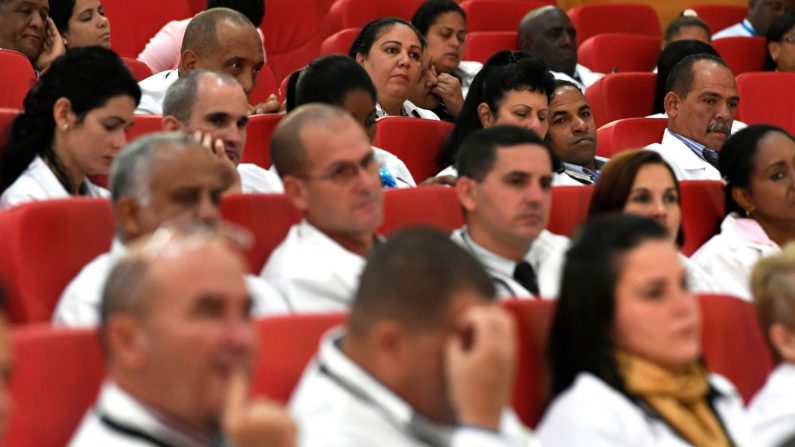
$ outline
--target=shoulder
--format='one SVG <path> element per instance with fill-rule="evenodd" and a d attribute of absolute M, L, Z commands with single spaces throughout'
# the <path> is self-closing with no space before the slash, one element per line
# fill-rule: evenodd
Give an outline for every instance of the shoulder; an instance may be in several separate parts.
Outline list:
<path fill-rule="evenodd" d="M 100 445 L 104 447 L 140 447 L 140 442 L 131 437 L 120 435 L 106 428 L 99 419 L 92 408 L 86 414 L 77 430 L 70 441 L 67 447 L 92 447 Z"/>
<path fill-rule="evenodd" d="M 570 239 L 568 237 L 556 234 L 551 232 L 547 230 L 542 230 L 538 237 L 537 242 L 541 244 L 541 247 L 552 250 L 565 250 L 569 247 L 570 243 Z"/>
<path fill-rule="evenodd" d="M 281 180 L 278 175 L 255 164 L 247 163 L 242 163 L 237 166 L 237 170 L 241 178 L 241 185 L 244 193 L 280 193 L 284 192 L 283 186 Z"/>
<path fill-rule="evenodd" d="M 65 189 L 57 180 L 55 176 L 41 158 L 36 157 L 16 180 L 5 190 L 0 198 L 0 209 L 4 209 L 24 203 L 32 201 L 52 199 L 57 198 L 65 198 L 69 196 Z"/>
<path fill-rule="evenodd" d="M 68 284 L 59 300 L 53 315 L 53 322 L 60 325 L 75 326 L 88 326 L 97 325 L 99 318 L 99 308 L 102 290 L 109 274 L 117 258 L 110 253 L 104 253 L 97 257 L 84 267 L 72 281 Z"/>

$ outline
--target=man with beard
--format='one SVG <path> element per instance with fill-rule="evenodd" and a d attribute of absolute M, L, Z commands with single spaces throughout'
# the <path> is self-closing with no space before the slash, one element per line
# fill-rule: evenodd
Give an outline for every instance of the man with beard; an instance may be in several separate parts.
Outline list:
<path fill-rule="evenodd" d="M 668 118 L 668 125 L 661 142 L 650 145 L 645 149 L 657 151 L 672 168 L 678 180 L 720 180 L 721 176 L 718 170 L 718 152 L 730 134 L 739 99 L 735 78 L 731 71 L 723 60 L 713 55 L 697 54 L 686 57 L 678 63 L 670 73 L 666 83 L 668 91 L 664 99 L 664 105 Z"/>

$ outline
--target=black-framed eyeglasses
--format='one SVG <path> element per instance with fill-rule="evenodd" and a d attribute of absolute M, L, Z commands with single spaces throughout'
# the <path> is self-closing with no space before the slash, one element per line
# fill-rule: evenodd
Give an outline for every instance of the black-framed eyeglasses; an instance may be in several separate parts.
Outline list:
<path fill-rule="evenodd" d="M 359 176 L 359 171 L 362 170 L 369 174 L 373 174 L 377 172 L 378 168 L 373 152 L 371 151 L 357 163 L 345 162 L 340 162 L 336 163 L 329 168 L 326 173 L 318 175 L 297 175 L 296 177 L 305 180 L 319 180 L 330 181 L 339 184 L 347 184 L 351 182 Z"/>

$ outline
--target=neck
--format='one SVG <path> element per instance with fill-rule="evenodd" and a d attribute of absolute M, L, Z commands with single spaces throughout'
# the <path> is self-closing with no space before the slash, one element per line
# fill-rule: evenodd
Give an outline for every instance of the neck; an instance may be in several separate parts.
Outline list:
<path fill-rule="evenodd" d="M 50 168 L 55 172 L 63 175 L 67 178 L 59 178 L 59 181 L 66 182 L 65 187 L 70 195 L 74 195 L 79 194 L 80 186 L 85 179 L 87 173 L 83 172 L 69 156 L 59 135 L 56 135 L 52 150 L 55 160 L 45 160 Z"/>
<path fill-rule="evenodd" d="M 379 103 L 384 111 L 390 116 L 400 116 L 403 104 L 403 101 L 397 101 L 381 98 L 385 100 L 379 100 Z"/>
<path fill-rule="evenodd" d="M 362 257 L 367 257 L 375 246 L 376 239 L 374 234 L 370 232 L 366 233 L 344 233 L 327 230 L 308 219 L 311 224 L 345 249 Z"/>
<path fill-rule="evenodd" d="M 763 229 L 769 238 L 782 248 L 789 242 L 795 240 L 795 222 L 788 221 L 784 222 L 773 220 L 769 220 L 762 217 L 754 217 L 757 222 Z"/>
<path fill-rule="evenodd" d="M 468 226 L 469 237 L 479 245 L 489 251 L 497 255 L 516 262 L 522 261 L 532 245 L 532 242 L 520 241 L 514 239 L 508 240 L 508 238 L 504 239 L 497 235 L 492 234 L 476 226 Z"/>

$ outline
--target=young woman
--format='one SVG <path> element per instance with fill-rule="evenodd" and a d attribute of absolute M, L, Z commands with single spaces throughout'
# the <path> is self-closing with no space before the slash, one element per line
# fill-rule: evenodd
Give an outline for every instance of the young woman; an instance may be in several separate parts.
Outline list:
<path fill-rule="evenodd" d="M 111 32 L 109 20 L 106 16 L 104 7 L 100 0 L 50 0 L 50 16 L 55 23 L 67 49 L 96 45 L 111 49 Z"/>
<path fill-rule="evenodd" d="M 764 69 L 774 71 L 795 72 L 795 12 L 791 11 L 782 14 L 771 24 L 766 35 L 768 54 Z"/>

